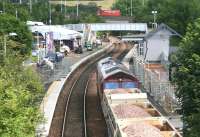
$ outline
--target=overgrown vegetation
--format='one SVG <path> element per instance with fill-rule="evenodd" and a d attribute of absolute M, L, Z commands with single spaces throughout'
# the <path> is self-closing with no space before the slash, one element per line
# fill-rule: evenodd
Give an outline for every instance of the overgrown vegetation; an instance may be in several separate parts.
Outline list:
<path fill-rule="evenodd" d="M 36 73 L 32 68 L 25 67 L 22 65 L 26 57 L 30 55 L 32 39 L 31 33 L 26 26 L 25 21 L 30 18 L 27 11 L 23 6 L 22 8 L 15 5 L 18 9 L 19 13 L 17 19 L 13 14 L 15 7 L 13 10 L 13 5 L 4 3 L 4 13 L 0 14 L 0 137 L 34 137 L 36 127 L 43 118 L 39 109 L 40 104 L 43 96 L 44 96 L 44 90 L 39 77 Z M 0 7 L 2 6 L 2 2 L 0 2 Z M 15 35 L 10 35 L 11 33 L 15 33 Z"/>
<path fill-rule="evenodd" d="M 18 53 L 12 50 L 7 49 L 6 58 L 4 55 L 3 61 L 1 57 L 0 70 L 0 137 L 35 137 L 35 129 L 38 123 L 42 120 L 42 116 L 39 110 L 39 105 L 44 94 L 43 86 L 41 85 L 39 77 L 36 74 L 31 68 L 26 68 L 22 66 L 22 62 L 24 58 Z"/>
<path fill-rule="evenodd" d="M 8 41 L 7 45 L 10 49 L 11 48 L 16 51 L 20 51 L 20 55 L 21 54 L 25 55 L 30 53 L 31 49 L 31 45 L 32 37 L 31 33 L 28 29 L 28 28 L 25 23 L 18 20 L 16 18 L 9 14 L 1 14 L 0 17 L 0 36 L 2 36 L 1 40 L 2 44 L 1 46 L 3 46 L 3 42 L 5 37 L 7 42 Z M 9 33 L 16 33 L 16 36 L 9 36 Z M 15 41 L 15 42 L 10 43 L 9 39 L 11 39 Z"/>
<path fill-rule="evenodd" d="M 5 0 L 0 2 L 0 11 L 3 11 L 3 13 L 12 14 L 10 15 L 16 16 L 19 20 L 24 22 L 28 20 L 39 21 L 43 22 L 46 24 L 50 24 L 50 16 L 51 18 L 51 24 L 61 24 L 59 25 L 70 23 L 86 23 L 105 22 L 100 17 L 96 15 L 97 11 L 98 8 L 96 4 L 83 5 L 79 4 L 79 14 L 78 18 L 76 12 L 77 7 L 75 6 L 66 6 L 58 4 L 57 5 L 51 4 L 50 4 L 48 0 L 40 0 L 36 1 L 38 2 L 32 1 L 32 7 L 30 7 L 29 2 L 30 1 L 23 1 L 23 3 L 22 4 L 5 2 Z"/>
<path fill-rule="evenodd" d="M 175 82 L 178 86 L 177 95 L 180 99 L 182 104 L 183 115 L 184 125 L 184 137 L 199 137 L 200 133 L 200 125 L 199 121 L 200 113 L 200 64 L 200 45 L 199 47 L 200 39 L 200 19 L 199 19 L 195 22 L 190 24 L 187 28 L 187 32 L 180 45 L 180 50 L 176 55 L 173 61 L 173 64 L 176 69 L 175 73 L 174 74 L 174 80 Z"/>

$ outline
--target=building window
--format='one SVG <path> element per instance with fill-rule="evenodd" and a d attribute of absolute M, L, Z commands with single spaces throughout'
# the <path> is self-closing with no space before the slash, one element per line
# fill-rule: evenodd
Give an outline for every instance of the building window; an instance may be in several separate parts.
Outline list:
<path fill-rule="evenodd" d="M 140 43 L 139 46 L 139 55 L 142 56 L 144 55 L 144 43 Z"/>

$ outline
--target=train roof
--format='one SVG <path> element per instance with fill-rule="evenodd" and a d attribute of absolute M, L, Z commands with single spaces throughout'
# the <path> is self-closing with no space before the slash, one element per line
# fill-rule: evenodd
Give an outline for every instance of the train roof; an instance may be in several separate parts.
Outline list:
<path fill-rule="evenodd" d="M 109 77 L 110 76 L 114 75 L 118 73 L 120 73 L 120 72 L 135 78 L 135 76 L 131 73 L 130 72 L 124 65 L 120 63 L 115 61 L 112 57 L 109 57 L 105 58 L 99 61 L 98 64 L 98 69 L 97 67 L 98 71 L 102 74 L 103 79 L 105 79 Z"/>

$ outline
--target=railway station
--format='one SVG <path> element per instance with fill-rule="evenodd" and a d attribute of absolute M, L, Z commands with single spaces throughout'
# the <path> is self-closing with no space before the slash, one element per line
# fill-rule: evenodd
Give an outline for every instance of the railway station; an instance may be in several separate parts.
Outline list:
<path fill-rule="evenodd" d="M 200 33 L 200 11 L 200 6 L 194 6 L 196 1 L 180 3 L 170 0 L 165 2 L 153 0 L 124 0 L 97 0 L 93 1 L 79 0 L 27 0 L 3 0 L 0 4 L 0 102 L 0 136 L 6 137 L 83 137 L 200 137 L 198 129 L 199 113 L 199 65 L 200 51 L 198 46 Z M 191 18 L 183 16 L 177 9 L 184 9 Z M 170 8 L 171 14 L 166 13 Z"/>

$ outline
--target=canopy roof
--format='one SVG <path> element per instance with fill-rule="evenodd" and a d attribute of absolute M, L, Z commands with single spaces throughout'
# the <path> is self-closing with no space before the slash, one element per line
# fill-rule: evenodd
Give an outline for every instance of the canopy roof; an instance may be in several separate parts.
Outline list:
<path fill-rule="evenodd" d="M 30 29 L 32 33 L 33 33 L 37 32 L 42 34 L 44 38 L 45 36 L 45 34 L 49 32 L 53 32 L 53 39 L 56 40 L 66 40 L 73 39 L 77 37 L 82 37 L 82 33 L 72 30 L 70 30 L 62 26 L 50 25 L 46 25 L 42 26 L 30 26 Z"/>

